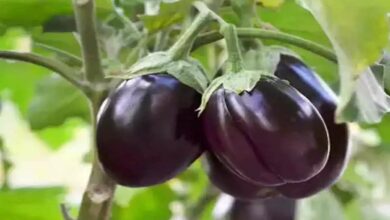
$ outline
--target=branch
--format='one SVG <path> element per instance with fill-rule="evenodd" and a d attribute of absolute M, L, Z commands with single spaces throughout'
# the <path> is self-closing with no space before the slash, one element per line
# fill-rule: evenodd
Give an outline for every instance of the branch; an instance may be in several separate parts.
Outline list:
<path fill-rule="evenodd" d="M 82 53 L 84 61 L 86 77 L 89 82 L 94 83 L 104 82 L 104 76 L 101 64 L 99 49 L 98 44 L 96 28 L 95 19 L 95 15 L 94 0 L 73 0 L 77 29 L 80 36 L 81 45 L 82 49 Z"/>
<path fill-rule="evenodd" d="M 96 154 L 96 145 L 95 141 L 93 141 L 93 149 L 95 153 L 94 158 L 92 169 L 86 189 L 83 196 L 77 220 L 109 220 L 111 212 L 111 206 L 114 194 L 116 188 L 116 184 L 102 169 L 99 163 L 98 158 Z M 97 115 L 102 98 L 102 96 L 98 94 L 100 93 L 95 91 L 94 94 L 100 99 L 93 99 L 90 97 L 91 106 L 92 128 L 93 133 L 92 138 L 95 140 L 96 129 L 97 123 Z"/>
<path fill-rule="evenodd" d="M 108 177 L 101 168 L 96 158 L 93 165 L 93 166 L 91 175 L 88 184 L 87 188 L 83 195 L 82 201 L 79 213 L 78 220 L 106 220 L 110 219 L 110 215 L 111 211 L 110 209 L 115 189 L 115 182 Z"/>
<path fill-rule="evenodd" d="M 321 45 L 303 38 L 298 37 L 294 35 L 284 33 L 275 31 L 266 30 L 251 28 L 237 28 L 237 32 L 239 37 L 244 38 L 256 38 L 276 40 L 281 42 L 288 43 L 295 46 L 305 49 L 323 57 L 333 62 L 337 63 L 337 57 L 333 51 Z M 193 50 L 204 45 L 217 41 L 223 38 L 221 34 L 216 31 L 213 31 L 202 35 L 194 42 Z"/>
<path fill-rule="evenodd" d="M 94 86 L 92 93 L 88 96 L 91 103 L 91 109 L 93 128 L 93 134 L 95 134 L 97 114 L 101 102 L 104 97 L 104 93 L 107 85 L 101 65 L 95 20 L 95 13 L 94 0 L 73 0 L 77 28 L 80 38 L 85 69 L 86 79 Z M 79 212 L 78 220 L 108 220 L 110 215 L 110 209 L 116 185 L 114 181 L 109 177 L 105 173 L 100 166 L 97 156 L 95 154 L 92 170 L 86 190 L 84 193 Z M 99 84 L 103 84 L 103 90 L 101 90 Z M 93 148 L 95 150 L 96 143 L 94 143 Z M 95 140 L 95 135 L 91 137 Z"/>
<path fill-rule="evenodd" d="M 78 76 L 75 72 L 75 70 L 64 63 L 32 53 L 24 53 L 8 51 L 0 51 L 0 58 L 6 59 L 13 60 L 21 61 L 38 65 L 39 66 L 44 67 L 57 73 L 72 84 L 78 88 L 85 92 L 89 90 L 88 84 L 84 82 L 82 78 L 78 77 Z"/>
<path fill-rule="evenodd" d="M 73 63 L 78 66 L 82 66 L 83 63 L 82 62 L 81 58 L 68 52 L 55 47 L 50 46 L 45 44 L 39 43 L 34 42 L 34 45 L 37 47 L 43 48 L 44 49 L 55 53 L 65 58 L 71 62 L 73 65 Z"/>

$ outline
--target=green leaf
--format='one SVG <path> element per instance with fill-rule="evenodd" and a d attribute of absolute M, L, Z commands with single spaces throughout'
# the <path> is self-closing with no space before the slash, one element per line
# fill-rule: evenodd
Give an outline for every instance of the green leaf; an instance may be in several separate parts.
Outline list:
<path fill-rule="evenodd" d="M 153 33 L 172 25 L 182 21 L 188 14 L 191 5 L 194 0 L 181 0 L 168 3 L 164 2 L 160 4 L 160 9 L 158 15 L 143 15 L 139 17 L 143 22 L 149 33 Z"/>
<path fill-rule="evenodd" d="M 388 41 L 389 27 L 386 18 L 386 13 L 390 11 L 390 2 L 386 0 L 375 0 L 371 1 L 359 0 L 347 0 L 343 1 L 333 0 L 324 0 L 320 1 L 306 0 L 298 1 L 311 12 L 326 33 L 333 46 L 338 58 L 341 83 L 340 90 L 340 102 L 336 114 L 337 121 L 355 121 L 378 122 L 385 112 L 390 111 L 390 103 L 382 88 L 372 80 L 371 73 L 366 69 L 380 58 L 381 52 L 387 45 Z M 376 96 L 375 100 L 371 99 Z"/>
<path fill-rule="evenodd" d="M 0 191 L 0 213 L 1 219 L 8 220 L 62 220 L 60 209 L 60 205 L 64 198 L 65 191 L 61 188 L 23 188 L 17 189 L 4 191 Z"/>
<path fill-rule="evenodd" d="M 176 198 L 175 193 L 165 184 L 154 187 L 150 187 L 146 189 L 136 190 L 139 192 L 129 196 L 130 198 L 127 204 L 123 204 L 123 199 L 121 203 L 115 203 L 112 210 L 112 220 L 139 220 L 143 219 L 164 220 L 169 220 L 171 216 L 170 205 Z M 136 189 L 129 189 L 134 191 Z"/>
<path fill-rule="evenodd" d="M 385 114 L 390 111 L 390 97 L 385 92 L 383 86 L 383 82 L 379 82 L 369 67 L 356 79 L 341 78 L 341 87 L 340 102 L 336 114 L 336 120 L 340 122 L 343 121 L 354 121 L 372 123 L 379 123 Z M 347 75 L 343 74 L 342 77 Z M 348 86 L 346 88 L 342 86 Z M 348 89 L 348 95 L 346 93 Z"/>
<path fill-rule="evenodd" d="M 69 83 L 57 75 L 52 75 L 37 83 L 36 93 L 29 107 L 28 114 L 28 120 L 32 129 L 41 129 L 52 126 L 57 126 L 63 124 L 66 119 L 70 117 L 79 117 L 88 120 L 89 116 L 89 110 L 87 101 L 84 95 Z"/>
<path fill-rule="evenodd" d="M 206 74 L 203 68 L 200 63 L 193 59 L 189 59 L 185 60 L 180 60 L 173 62 L 170 63 L 167 67 L 167 73 L 168 73 L 176 78 L 184 84 L 189 86 L 201 93 L 207 88 L 208 81 L 206 77 Z"/>
<path fill-rule="evenodd" d="M 14 26 L 31 27 L 44 25 L 44 23 L 57 16 L 73 15 L 72 1 L 66 0 L 2 0 L 0 10 L 0 24 L 7 26 Z M 110 0 L 96 0 L 96 6 L 98 15 L 104 16 L 112 12 L 112 4 Z"/>
<path fill-rule="evenodd" d="M 328 191 L 325 191 L 320 193 L 306 199 L 300 200 L 298 201 L 297 216 L 296 220 L 306 220 L 310 219 L 323 220 L 328 220 L 332 219 L 343 220 L 345 219 L 342 206 L 332 193 Z"/>
<path fill-rule="evenodd" d="M 328 39 L 321 27 L 314 18 L 311 13 L 301 7 L 292 0 L 287 0 L 281 7 L 276 10 L 272 9 L 259 7 L 259 13 L 263 22 L 268 22 L 276 28 L 281 31 L 302 37 L 326 46 L 331 46 Z"/>
<path fill-rule="evenodd" d="M 110 75 L 107 77 L 116 78 L 127 79 L 149 74 L 162 73 L 167 73 L 175 77 L 181 82 L 186 85 L 191 87 L 201 93 L 206 89 L 208 82 L 205 71 L 199 62 L 191 58 L 184 59 L 178 60 L 173 60 L 171 55 L 166 52 L 156 52 L 150 54 L 147 56 L 142 58 L 138 61 L 132 66 L 125 73 L 118 75 Z"/>

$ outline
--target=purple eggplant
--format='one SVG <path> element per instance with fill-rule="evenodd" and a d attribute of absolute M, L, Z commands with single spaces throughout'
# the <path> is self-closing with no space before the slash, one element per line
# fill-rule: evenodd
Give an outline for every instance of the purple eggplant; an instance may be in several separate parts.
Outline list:
<path fill-rule="evenodd" d="M 349 133 L 347 123 L 335 124 L 335 113 L 337 105 L 337 98 L 333 91 L 309 68 L 300 60 L 291 56 L 283 55 L 276 71 L 275 75 L 280 78 L 289 81 L 290 84 L 310 100 L 320 113 L 324 120 L 328 130 L 330 142 L 330 156 L 323 170 L 318 174 L 309 180 L 301 183 L 283 185 L 278 188 L 284 195 L 293 198 L 303 198 L 314 194 L 330 186 L 337 181 L 343 172 L 346 166 L 349 149 Z"/>
<path fill-rule="evenodd" d="M 195 90 L 183 84 L 173 77 L 166 74 L 156 74 L 143 76 L 128 80 L 120 84 L 114 92 L 110 95 L 102 106 L 98 116 L 96 141 L 98 154 L 102 166 L 109 176 L 122 185 L 136 187 L 159 184 L 172 178 L 187 168 L 203 151 L 201 147 L 202 138 L 201 125 L 195 110 L 199 105 L 201 97 Z"/>
<path fill-rule="evenodd" d="M 262 77 L 253 90 L 240 94 L 220 88 L 211 97 L 202 115 L 203 130 L 207 141 L 207 147 L 218 159 L 221 163 L 242 179 L 252 184 L 264 186 L 275 186 L 306 181 L 320 172 L 324 167 L 329 155 L 329 143 L 327 130 L 324 122 L 320 114 L 310 101 L 291 86 L 282 80 L 271 77 Z"/>
<path fill-rule="evenodd" d="M 244 180 L 240 178 L 236 175 L 229 169 L 225 166 L 211 153 L 207 153 L 204 161 L 206 171 L 211 182 L 218 188 L 225 193 L 230 195 L 241 200 L 251 200 L 255 199 L 272 197 L 280 194 L 275 190 L 271 188 L 257 185 L 251 183 Z"/>

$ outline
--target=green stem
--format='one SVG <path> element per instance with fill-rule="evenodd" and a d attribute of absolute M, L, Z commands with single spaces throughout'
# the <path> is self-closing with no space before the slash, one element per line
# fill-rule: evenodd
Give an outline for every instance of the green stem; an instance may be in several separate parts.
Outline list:
<path fill-rule="evenodd" d="M 86 82 L 76 74 L 76 70 L 63 63 L 59 61 L 44 57 L 36 54 L 30 53 L 24 53 L 8 51 L 0 51 L 0 58 L 13 60 L 22 61 L 38 65 L 44 67 L 57 73 L 68 81 L 75 86 L 85 92 L 88 92 L 90 88 Z"/>
<path fill-rule="evenodd" d="M 78 220 L 106 220 L 110 219 L 110 209 L 112 201 L 116 186 L 115 182 L 105 174 L 100 165 L 97 157 L 95 152 L 92 170 L 88 183 L 87 188 L 83 195 L 79 213 Z M 96 122 L 97 113 L 101 102 L 101 96 L 99 97 L 97 96 L 95 100 L 91 100 L 92 125 L 93 135 L 93 140 L 95 140 Z M 95 150 L 96 143 L 92 143 Z"/>
<path fill-rule="evenodd" d="M 84 60 L 85 71 L 87 80 L 92 83 L 99 83 L 104 82 L 104 75 L 102 70 L 99 50 L 97 36 L 95 20 L 95 13 L 94 0 L 73 0 L 74 9 L 75 15 L 76 20 L 77 30 L 80 36 L 81 45 L 82 49 L 82 53 Z"/>
<path fill-rule="evenodd" d="M 200 32 L 210 20 L 210 17 L 208 12 L 200 12 L 200 13 L 195 19 L 186 32 L 183 33 L 183 34 L 178 40 L 168 51 L 171 55 L 174 61 L 188 56 L 191 50 L 192 46 L 193 43 Z"/>
<path fill-rule="evenodd" d="M 253 0 L 241 0 L 239 1 L 231 1 L 232 8 L 236 13 L 239 17 L 240 22 L 238 26 L 243 27 L 253 27 L 254 20 L 257 16 L 255 1 Z"/>
<path fill-rule="evenodd" d="M 73 0 L 77 28 L 80 35 L 83 58 L 85 69 L 86 79 L 94 86 L 92 91 L 88 95 L 91 105 L 91 111 L 93 127 L 92 126 L 93 132 L 92 140 L 95 140 L 95 136 L 97 119 L 97 113 L 102 100 L 104 99 L 109 83 L 104 78 L 99 52 L 95 21 L 95 9 L 93 0 Z M 87 187 L 82 200 L 79 212 L 78 220 L 108 220 L 110 215 L 110 208 L 116 186 L 115 182 L 105 174 L 100 165 L 95 152 L 95 155 L 92 170 Z M 93 149 L 96 149 L 96 145 L 94 142 Z"/>
<path fill-rule="evenodd" d="M 40 47 L 44 49 L 55 53 L 64 57 L 68 60 L 74 65 L 78 66 L 82 66 L 83 63 L 82 62 L 81 58 L 68 52 L 55 47 L 50 46 L 45 44 L 39 43 L 35 43 L 34 41 L 34 45 L 37 47 Z"/>
<path fill-rule="evenodd" d="M 327 59 L 333 62 L 337 63 L 337 57 L 333 51 L 321 45 L 303 38 L 293 35 L 275 31 L 266 30 L 251 28 L 237 28 L 237 33 L 239 37 L 244 38 L 252 38 L 269 39 L 291 44 L 292 45 L 302 48 L 314 53 Z M 193 50 L 207 44 L 212 43 L 219 40 L 223 38 L 221 34 L 216 31 L 212 31 L 199 37 L 194 43 Z"/>
<path fill-rule="evenodd" d="M 240 49 L 238 37 L 237 33 L 236 28 L 235 26 L 231 24 L 226 24 L 228 25 L 223 25 L 221 28 L 221 32 L 224 36 L 226 43 L 228 54 L 228 60 L 227 64 L 229 69 L 229 71 L 232 71 L 234 73 L 240 72 L 243 68 L 243 61 Z"/>

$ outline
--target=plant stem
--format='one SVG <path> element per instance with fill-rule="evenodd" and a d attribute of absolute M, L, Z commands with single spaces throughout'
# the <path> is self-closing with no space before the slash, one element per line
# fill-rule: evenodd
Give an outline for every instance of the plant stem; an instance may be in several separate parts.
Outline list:
<path fill-rule="evenodd" d="M 190 26 L 178 40 L 168 51 L 171 55 L 174 61 L 175 60 L 180 59 L 189 55 L 190 51 L 191 51 L 192 45 L 199 33 L 210 20 L 210 17 L 208 12 L 200 12 L 198 16 L 195 19 Z"/>
<path fill-rule="evenodd" d="M 319 44 L 297 36 L 280 32 L 274 31 L 266 30 L 251 28 L 237 28 L 237 33 L 239 37 L 244 38 L 255 38 L 276 40 L 281 42 L 288 43 L 295 46 L 305 49 L 325 58 L 333 62 L 337 63 L 337 57 L 333 51 Z M 199 37 L 194 43 L 193 50 L 207 44 L 212 43 L 219 40 L 223 38 L 221 34 L 216 31 L 212 31 Z"/>
<path fill-rule="evenodd" d="M 68 60 L 73 64 L 78 66 L 82 66 L 83 63 L 82 62 L 81 58 L 75 55 L 68 52 L 55 47 L 50 46 L 45 44 L 33 42 L 36 47 L 40 47 L 46 50 L 51 51 L 64 57 Z"/>
<path fill-rule="evenodd" d="M 96 84 L 99 83 L 104 82 L 104 75 L 102 70 L 99 50 L 97 36 L 95 20 L 95 13 L 94 0 L 73 0 L 74 9 L 76 21 L 77 29 L 80 36 L 81 45 L 82 49 L 82 53 L 84 60 L 85 71 L 87 80 L 92 83 Z"/>
<path fill-rule="evenodd" d="M 44 57 L 36 54 L 30 53 L 24 53 L 9 51 L 0 51 L 0 58 L 13 60 L 22 61 L 38 65 L 44 67 L 57 73 L 60 75 L 72 84 L 86 93 L 89 89 L 89 85 L 81 78 L 76 74 L 76 70 L 72 68 L 66 64 L 59 61 Z"/>
<path fill-rule="evenodd" d="M 225 39 L 228 52 L 228 69 L 234 73 L 240 72 L 243 68 L 243 61 L 240 49 L 237 33 L 236 28 L 234 25 L 230 24 L 226 24 L 221 27 L 221 32 L 224 36 Z"/>
<path fill-rule="evenodd" d="M 92 92 L 88 95 L 91 105 L 91 111 L 93 135 L 92 140 L 95 140 L 95 136 L 97 120 L 97 113 L 101 103 L 105 96 L 108 85 L 108 81 L 105 81 L 100 59 L 95 22 L 95 15 L 94 0 L 73 0 L 77 28 L 80 35 L 83 59 L 85 68 L 86 79 L 94 86 Z M 86 190 L 84 193 L 79 212 L 78 220 L 108 220 L 110 216 L 110 208 L 116 186 L 115 182 L 105 174 L 100 165 L 95 152 L 92 170 Z M 96 143 L 93 143 L 93 149 L 95 150 Z"/>
<path fill-rule="evenodd" d="M 116 186 L 115 182 L 105 174 L 100 165 L 97 157 L 95 152 L 94 160 L 90 177 L 88 183 L 87 188 L 83 196 L 79 213 L 78 220 L 108 220 L 110 217 L 110 209 L 112 201 Z M 93 141 L 95 139 L 96 123 L 97 112 L 100 105 L 99 99 L 95 99 L 97 100 L 91 102 L 92 116 Z M 96 143 L 93 142 L 93 146 L 95 150 Z"/>

